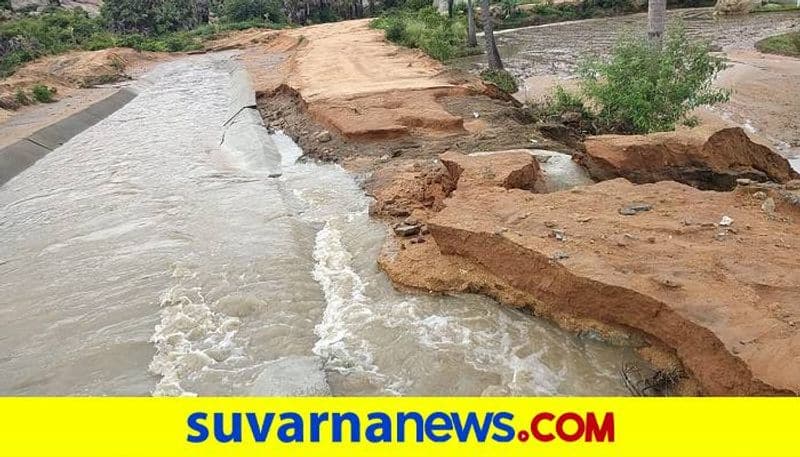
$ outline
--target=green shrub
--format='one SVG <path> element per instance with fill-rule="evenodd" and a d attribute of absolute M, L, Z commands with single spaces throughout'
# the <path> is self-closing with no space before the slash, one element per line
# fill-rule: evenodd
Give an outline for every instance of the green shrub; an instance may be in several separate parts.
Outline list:
<path fill-rule="evenodd" d="M 555 89 L 552 95 L 544 105 L 544 109 L 543 114 L 548 117 L 559 116 L 564 113 L 575 112 L 580 114 L 583 119 L 590 119 L 594 117 L 590 110 L 587 107 L 582 97 L 577 93 L 570 92 L 559 85 Z"/>
<path fill-rule="evenodd" d="M 17 89 L 16 93 L 15 94 L 15 98 L 16 102 L 20 105 L 28 105 L 32 104 L 32 101 L 30 97 L 21 89 Z"/>
<path fill-rule="evenodd" d="M 146 35 L 155 35 L 182 30 L 187 30 L 199 25 L 200 17 L 196 1 L 192 0 L 105 0 L 101 8 L 101 16 L 112 31 L 120 33 L 140 33 Z"/>
<path fill-rule="evenodd" d="M 277 22 L 285 22 L 282 6 L 282 2 L 278 0 L 226 0 L 223 4 L 223 11 L 225 19 L 230 22 L 238 22 L 255 20 Z"/>
<path fill-rule="evenodd" d="M 501 0 L 500 5 L 502 13 L 505 18 L 509 18 L 517 13 L 519 5 L 519 0 Z"/>
<path fill-rule="evenodd" d="M 38 15 L 24 16 L 20 18 L 0 23 L 0 76 L 5 76 L 11 73 L 20 65 L 43 55 L 60 53 L 72 49 L 81 47 L 88 42 L 97 34 L 103 32 L 102 21 L 89 17 L 87 13 L 79 9 L 69 10 L 57 9 L 52 11 Z"/>
<path fill-rule="evenodd" d="M 44 85 L 40 84 L 33 85 L 32 91 L 33 99 L 41 103 L 50 103 L 55 101 L 53 96 L 56 92 L 56 88 L 50 88 Z"/>
<path fill-rule="evenodd" d="M 791 32 L 783 34 L 769 37 L 756 43 L 756 47 L 760 52 L 785 55 L 789 56 L 800 57 L 800 32 Z"/>
<path fill-rule="evenodd" d="M 481 72 L 481 76 L 484 80 L 493 84 L 506 93 L 512 94 L 518 92 L 518 86 L 515 78 L 507 70 L 490 70 L 488 69 Z"/>
<path fill-rule="evenodd" d="M 580 68 L 581 84 L 584 92 L 599 108 L 597 115 L 604 128 L 611 131 L 638 133 L 673 130 L 678 122 L 691 110 L 699 106 L 710 105 L 728 100 L 730 92 L 712 87 L 714 76 L 725 67 L 724 58 L 710 55 L 707 43 L 688 39 L 681 23 L 672 23 L 668 28 L 661 47 L 651 45 L 645 38 L 624 33 L 614 47 L 610 58 L 589 60 Z"/>
<path fill-rule="evenodd" d="M 383 29 L 388 40 L 401 45 L 412 48 L 419 48 L 432 57 L 442 61 L 446 61 L 466 54 L 466 23 L 463 15 L 450 18 L 437 12 L 433 7 L 428 6 L 419 10 L 393 10 L 372 21 L 371 25 L 376 28 Z"/>
<path fill-rule="evenodd" d="M 83 43 L 82 48 L 85 50 L 93 51 L 118 46 L 117 37 L 113 34 L 109 32 L 98 32 L 91 36 L 87 41 Z"/>

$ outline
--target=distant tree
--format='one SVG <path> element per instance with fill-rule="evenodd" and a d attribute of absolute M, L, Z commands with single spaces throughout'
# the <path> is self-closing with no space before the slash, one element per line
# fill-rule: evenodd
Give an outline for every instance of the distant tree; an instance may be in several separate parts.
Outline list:
<path fill-rule="evenodd" d="M 207 0 L 199 5 L 197 0 L 105 0 L 101 8 L 101 14 L 111 30 L 125 33 L 132 32 L 146 34 L 158 34 L 173 31 L 193 28 L 203 22 L 207 18 L 208 6 Z"/>
<path fill-rule="evenodd" d="M 648 36 L 652 44 L 660 47 L 665 28 L 666 16 L 666 0 L 650 0 L 648 3 Z"/>
<path fill-rule="evenodd" d="M 501 70 L 504 68 L 497 48 L 493 31 L 493 25 L 490 11 L 489 0 L 481 0 L 481 9 L 485 44 L 488 62 L 488 66 L 490 70 Z"/>
<path fill-rule="evenodd" d="M 472 3 L 472 0 L 467 0 L 466 2 L 467 6 L 468 36 L 467 42 L 469 47 L 476 47 L 477 45 L 476 28 L 474 15 L 474 11 Z"/>

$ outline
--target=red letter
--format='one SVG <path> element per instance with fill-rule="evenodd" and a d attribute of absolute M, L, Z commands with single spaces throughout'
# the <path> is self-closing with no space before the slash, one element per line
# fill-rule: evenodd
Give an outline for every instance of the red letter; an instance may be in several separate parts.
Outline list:
<path fill-rule="evenodd" d="M 561 439 L 567 442 L 575 442 L 583 436 L 585 429 L 585 425 L 581 416 L 572 412 L 563 414 L 559 417 L 556 423 L 556 432 Z M 564 431 L 564 424 L 569 420 L 574 421 L 577 425 L 577 429 L 572 435 Z"/>
<path fill-rule="evenodd" d="M 531 432 L 536 439 L 541 442 L 547 442 L 551 441 L 555 439 L 554 435 L 550 434 L 542 434 L 538 429 L 538 423 L 543 420 L 551 421 L 556 417 L 552 414 L 547 412 L 543 412 L 538 414 L 532 419 L 531 424 Z"/>
<path fill-rule="evenodd" d="M 593 439 L 599 442 L 607 441 L 608 442 L 615 442 L 615 437 L 614 418 L 613 413 L 609 412 L 605 413 L 602 425 L 599 427 L 595 414 L 591 412 L 587 414 L 586 435 L 586 441 L 590 443 Z"/>

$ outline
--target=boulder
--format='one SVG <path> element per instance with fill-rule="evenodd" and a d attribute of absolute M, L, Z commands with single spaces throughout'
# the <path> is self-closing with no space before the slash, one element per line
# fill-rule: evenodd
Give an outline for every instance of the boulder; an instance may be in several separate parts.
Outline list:
<path fill-rule="evenodd" d="M 439 157 L 459 189 L 474 186 L 496 186 L 508 189 L 515 188 L 532 190 L 540 176 L 540 169 L 536 158 L 527 150 L 510 150 L 504 151 L 478 153 L 466 155 L 453 151 L 446 152 Z"/>
<path fill-rule="evenodd" d="M 760 0 L 717 0 L 715 7 L 715 13 L 720 14 L 746 14 L 762 4 Z"/>
<path fill-rule="evenodd" d="M 585 153 L 579 160 L 595 179 L 603 180 L 623 177 L 635 183 L 648 183 L 667 180 L 673 180 L 705 190 L 732 190 L 736 185 L 736 180 L 744 178 L 762 182 L 770 180 L 782 183 L 798 177 L 788 161 L 770 148 L 749 138 L 742 128 L 732 127 L 718 130 L 706 128 L 641 135 L 604 135 L 587 138 L 584 143 Z"/>
<path fill-rule="evenodd" d="M 424 248 L 429 255 L 438 255 L 432 247 L 435 242 L 440 256 L 474 263 L 478 267 L 454 269 L 459 282 L 473 284 L 472 290 L 502 290 L 501 299 L 515 291 L 538 316 L 566 315 L 628 330 L 657 348 L 665 348 L 679 358 L 687 375 L 699 384 L 700 393 L 714 395 L 800 394 L 800 269 L 796 268 L 800 247 L 800 225 L 796 216 L 780 205 L 774 218 L 763 215 L 761 201 L 744 192 L 706 192 L 671 181 L 640 185 L 617 179 L 566 191 L 540 194 L 517 190 L 475 186 L 453 192 L 442 210 L 427 221 L 434 242 Z M 653 208 L 633 216 L 620 215 L 618 209 L 633 202 Z M 554 225 L 567 236 L 562 241 L 549 235 Z M 435 278 L 424 279 L 428 288 L 439 287 Z M 442 277 L 441 284 L 445 287 L 453 278 Z"/>
<path fill-rule="evenodd" d="M 10 6 L 13 11 L 34 11 L 49 6 L 58 5 L 58 1 L 52 2 L 49 0 L 10 0 Z"/>

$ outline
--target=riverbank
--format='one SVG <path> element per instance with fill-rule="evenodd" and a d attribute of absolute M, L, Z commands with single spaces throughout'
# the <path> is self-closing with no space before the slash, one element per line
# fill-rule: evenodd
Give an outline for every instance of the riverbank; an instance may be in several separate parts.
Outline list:
<path fill-rule="evenodd" d="M 337 161 L 361 177 L 365 190 L 376 199 L 370 212 L 394 226 L 397 235 L 386 242 L 380 265 L 397 284 L 431 292 L 478 292 L 553 320 L 565 328 L 615 343 L 634 346 L 656 369 L 649 382 L 665 382 L 675 394 L 758 395 L 800 391 L 793 381 L 800 363 L 797 338 L 790 332 L 800 315 L 790 298 L 798 295 L 789 264 L 800 245 L 792 202 L 793 189 L 762 190 L 778 207 L 776 219 L 743 193 L 708 193 L 675 183 L 591 185 L 585 171 L 557 151 L 575 153 L 566 145 L 544 139 L 513 100 L 507 100 L 470 75 L 450 70 L 414 51 L 391 46 L 362 20 L 289 31 L 264 49 L 249 50 L 245 62 L 256 62 L 260 53 L 278 53 L 283 71 L 255 83 L 260 92 L 259 107 L 268 126 L 291 134 L 310 157 Z M 504 155 L 493 156 L 491 165 L 479 165 L 474 173 L 491 183 L 462 189 L 461 172 L 437 159 L 447 149 L 470 153 L 524 148 L 522 166 L 511 158 L 507 168 L 492 168 L 506 160 Z M 738 256 L 743 244 L 754 255 L 777 244 L 768 264 L 757 270 L 741 270 L 723 259 Z M 654 211 L 632 218 L 618 214 L 619 207 L 645 201 Z M 713 305 L 698 299 L 709 290 L 719 290 Z M 781 347 L 781 362 L 768 362 L 765 355 Z M 725 215 L 738 221 L 731 230 L 718 222 Z M 708 251 L 706 236 L 724 238 Z M 729 315 L 718 314 L 738 301 L 742 304 Z M 676 258 L 669 253 L 685 249 L 692 255 Z M 782 241 L 771 240 L 779 232 L 786 234 Z M 517 178 L 500 179 L 507 171 Z M 728 295 L 732 290 L 750 298 Z M 732 283 L 717 282 L 730 276 Z M 683 207 L 694 209 L 682 216 Z"/>

